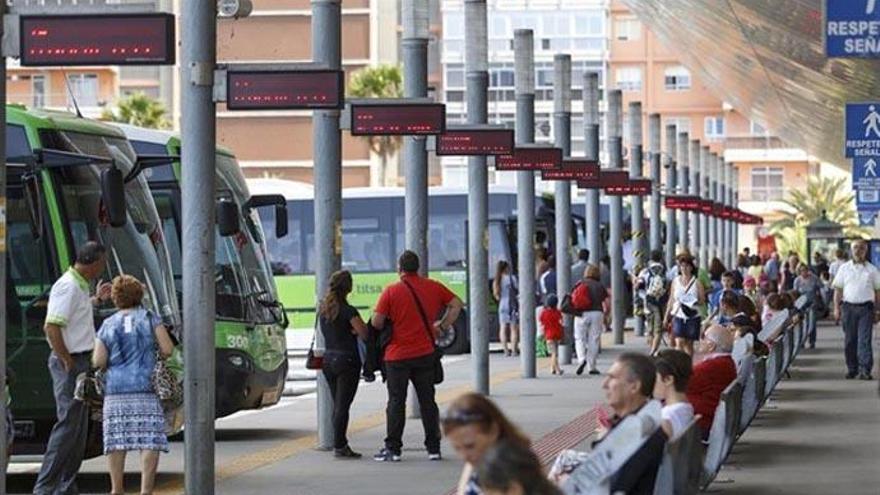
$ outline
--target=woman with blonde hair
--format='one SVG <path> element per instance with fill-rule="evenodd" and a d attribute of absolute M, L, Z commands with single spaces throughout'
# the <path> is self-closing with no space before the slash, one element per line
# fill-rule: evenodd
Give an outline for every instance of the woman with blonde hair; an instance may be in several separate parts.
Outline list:
<path fill-rule="evenodd" d="M 454 400 L 442 420 L 443 432 L 459 455 L 466 463 L 462 472 L 457 493 L 461 495 L 478 495 L 483 493 L 478 479 L 477 468 L 485 455 L 493 446 L 502 441 L 519 445 L 527 450 L 530 446 L 530 441 L 500 410 L 490 399 L 475 393 L 467 393 Z"/>
<path fill-rule="evenodd" d="M 168 444 L 165 432 L 165 418 L 162 405 L 153 387 L 152 376 L 156 363 L 157 348 L 163 358 L 171 355 L 174 346 L 166 328 L 157 316 L 142 306 L 144 288 L 140 281 L 129 275 L 119 275 L 112 282 L 111 299 L 119 311 L 104 321 L 97 335 L 93 356 L 93 366 L 106 369 L 103 411 L 103 430 L 104 452 L 108 457 L 111 480 L 111 495 L 123 494 L 125 458 L 128 451 L 140 451 L 142 468 L 141 494 L 150 494 L 153 490 L 160 452 L 168 452 Z"/>
<path fill-rule="evenodd" d="M 324 338 L 325 350 L 323 358 L 322 371 L 327 381 L 333 401 L 334 453 L 335 457 L 341 459 L 356 459 L 362 456 L 350 448 L 346 435 L 350 414 L 350 408 L 358 388 L 360 375 L 361 362 L 358 350 L 358 338 L 367 339 L 367 328 L 356 309 L 348 303 L 347 298 L 353 287 L 352 275 L 347 270 L 341 270 L 332 274 L 329 283 L 329 288 L 320 305 L 319 318 L 320 330 Z"/>

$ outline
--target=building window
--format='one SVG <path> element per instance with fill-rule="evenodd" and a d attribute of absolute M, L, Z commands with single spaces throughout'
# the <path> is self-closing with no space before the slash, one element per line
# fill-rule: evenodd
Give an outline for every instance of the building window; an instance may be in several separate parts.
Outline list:
<path fill-rule="evenodd" d="M 684 66 L 673 66 L 665 69 L 664 77 L 665 87 L 666 91 L 681 91 L 691 89 L 691 74 Z"/>
<path fill-rule="evenodd" d="M 784 193 L 784 188 L 783 184 L 784 176 L 784 169 L 781 167 L 763 167 L 760 166 L 751 168 L 751 199 L 754 201 L 779 201 L 783 199 Z"/>
<path fill-rule="evenodd" d="M 33 75 L 31 79 L 32 95 L 32 106 L 35 108 L 42 108 L 46 106 L 46 80 L 44 75 Z"/>
<path fill-rule="evenodd" d="M 615 78 L 618 89 L 625 91 L 640 91 L 642 87 L 642 72 L 640 67 L 623 67 L 617 69 L 615 73 Z"/>
<path fill-rule="evenodd" d="M 708 141 L 712 141 L 722 139 L 725 135 L 725 121 L 723 117 L 705 117 L 705 135 Z"/>
<path fill-rule="evenodd" d="M 67 76 L 70 86 L 70 90 L 79 107 L 94 107 L 98 106 L 98 78 L 97 74 L 71 74 Z"/>
<path fill-rule="evenodd" d="M 766 136 L 770 133 L 759 123 L 754 121 L 750 121 L 750 134 L 753 136 Z"/>
<path fill-rule="evenodd" d="M 641 32 L 642 24 L 636 17 L 620 17 L 614 21 L 614 31 L 616 40 L 621 41 L 632 41 L 641 39 Z"/>

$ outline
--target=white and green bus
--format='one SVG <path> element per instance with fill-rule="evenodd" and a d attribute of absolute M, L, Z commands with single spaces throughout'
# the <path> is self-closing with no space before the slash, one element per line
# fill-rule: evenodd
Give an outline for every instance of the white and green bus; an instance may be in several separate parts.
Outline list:
<path fill-rule="evenodd" d="M 15 454 L 41 454 L 57 416 L 47 361 L 50 351 L 43 330 L 50 287 L 73 263 L 77 249 L 89 240 L 100 241 L 108 250 L 104 281 L 123 273 L 133 275 L 145 284 L 145 305 L 159 315 L 178 338 L 181 330 L 180 317 L 165 235 L 145 178 L 135 173 L 136 154 L 123 133 L 114 127 L 65 113 L 26 109 L 15 105 L 8 105 L 6 122 L 7 218 L 7 290 L 6 295 L 7 357 L 12 377 L 12 411 L 15 417 Z M 90 424 L 88 455 L 101 454 L 100 422 Z M 119 169 L 116 194 L 101 193 L 114 185 L 104 173 L 113 167 Z M 102 307 L 96 313 L 96 324 L 114 312 L 112 307 Z M 177 427 L 182 423 L 182 410 L 173 413 Z M 175 352 L 174 370 L 180 371 L 180 353 Z"/>
<path fill-rule="evenodd" d="M 216 245 L 215 267 L 216 279 L 215 306 L 216 390 L 216 417 L 222 417 L 243 409 L 256 409 L 277 403 L 283 392 L 288 369 L 285 330 L 288 324 L 287 315 L 278 301 L 278 296 L 268 260 L 265 235 L 256 211 L 256 207 L 275 205 L 282 215 L 286 215 L 286 203 L 282 196 L 251 196 L 235 157 L 230 151 L 218 148 L 216 155 L 216 185 L 218 220 L 214 233 Z M 169 132 L 126 126 L 119 126 L 126 134 L 144 166 L 143 174 L 148 180 L 167 237 L 177 291 L 182 292 L 181 223 L 182 206 L 180 185 L 181 165 L 179 159 L 181 144 L 179 137 Z M 283 229 L 273 235 L 284 236 Z"/>
<path fill-rule="evenodd" d="M 396 268 L 397 257 L 405 249 L 404 188 L 345 188 L 343 192 L 342 230 L 342 267 L 353 272 L 354 288 L 349 301 L 367 317 L 385 286 L 397 279 Z M 247 179 L 251 190 L 260 194 L 281 194 L 288 200 L 288 235 L 282 239 L 269 239 L 268 246 L 281 301 L 289 313 L 293 329 L 304 332 L 312 332 L 316 299 L 314 272 L 316 255 L 314 240 L 314 196 L 312 186 L 304 183 L 274 179 Z M 463 300 L 467 302 L 467 192 L 466 188 L 430 187 L 429 194 L 428 268 L 430 276 L 444 283 Z M 491 186 L 489 197 L 489 212 L 488 245 L 490 277 L 494 276 L 495 266 L 500 259 L 516 264 L 516 189 L 510 186 Z M 537 232 L 542 232 L 552 245 L 555 236 L 552 197 L 542 197 L 537 199 L 535 212 Z M 469 349 L 468 321 L 464 311 L 455 324 L 455 338 L 448 342 L 447 353 L 463 353 Z M 583 246 L 585 232 L 582 217 L 573 216 L 573 246 Z M 260 209 L 261 219 L 268 229 L 274 228 L 276 220 L 270 209 Z M 493 303 L 490 309 L 491 329 L 496 328 L 496 309 Z"/>

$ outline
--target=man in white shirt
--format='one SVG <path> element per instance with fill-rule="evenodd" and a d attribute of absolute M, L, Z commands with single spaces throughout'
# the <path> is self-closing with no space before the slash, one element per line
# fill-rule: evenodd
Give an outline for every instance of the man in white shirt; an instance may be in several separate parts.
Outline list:
<path fill-rule="evenodd" d="M 874 309 L 880 307 L 877 303 L 880 299 L 880 271 L 866 259 L 868 247 L 865 241 L 858 241 L 852 244 L 852 259 L 839 267 L 833 281 L 834 292 L 834 318 L 841 320 L 845 337 L 845 354 L 847 369 L 846 379 L 858 378 L 864 380 L 872 380 L 871 371 L 873 366 L 872 339 L 873 325 L 878 320 Z"/>
<path fill-rule="evenodd" d="M 79 250 L 75 264 L 55 282 L 50 293 L 44 330 L 51 349 L 48 365 L 52 379 L 58 419 L 51 432 L 40 472 L 33 490 L 34 495 L 77 494 L 76 477 L 85 451 L 88 423 L 88 408 L 83 402 L 73 399 L 77 376 L 88 370 L 96 334 L 94 323 L 93 306 L 110 298 L 110 283 L 99 284 L 96 296 L 90 297 L 90 282 L 97 279 L 105 270 L 105 248 L 97 242 L 87 242 Z"/>

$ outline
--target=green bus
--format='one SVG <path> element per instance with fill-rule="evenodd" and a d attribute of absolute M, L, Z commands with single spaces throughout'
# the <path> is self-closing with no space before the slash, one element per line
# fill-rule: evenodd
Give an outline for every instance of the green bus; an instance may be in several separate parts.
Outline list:
<path fill-rule="evenodd" d="M 145 284 L 145 305 L 159 315 L 178 337 L 181 330 L 180 317 L 169 256 L 161 224 L 145 178 L 135 173 L 136 155 L 124 134 L 114 127 L 65 113 L 27 109 L 7 104 L 6 136 L 7 198 L 7 315 L 7 357 L 13 379 L 11 383 L 12 411 L 15 418 L 15 454 L 42 454 L 57 416 L 47 361 L 50 350 L 43 331 L 49 292 L 54 282 L 74 262 L 76 249 L 90 239 L 106 245 L 108 252 L 104 281 L 123 273 L 135 276 Z M 123 188 L 121 179 L 117 184 L 124 192 L 124 210 L 108 195 L 102 196 L 103 172 L 114 166 L 127 178 Z M 93 422 L 90 427 L 88 455 L 99 455 L 101 451 L 100 423 Z M 113 312 L 111 306 L 96 310 L 96 325 Z M 182 425 L 181 409 L 172 413 L 174 426 Z M 180 353 L 175 351 L 174 369 L 180 371 Z"/>
<path fill-rule="evenodd" d="M 342 229 L 342 266 L 354 274 L 354 287 L 349 301 L 362 312 L 370 313 L 385 286 L 397 279 L 396 268 L 397 255 L 405 249 L 404 188 L 345 188 L 343 194 Z M 248 179 L 251 190 L 263 194 L 282 194 L 288 201 L 288 223 L 289 233 L 284 239 L 270 240 L 268 246 L 281 301 L 290 313 L 293 328 L 300 331 L 295 338 L 298 347 L 308 343 L 314 323 L 314 310 L 316 301 L 314 271 L 316 255 L 314 244 L 314 195 L 311 185 L 276 179 Z M 467 302 L 467 189 L 451 187 L 430 187 L 429 192 L 429 206 L 428 267 L 430 276 L 444 283 L 463 300 Z M 489 197 L 489 212 L 488 245 L 490 277 L 494 276 L 495 266 L 500 259 L 516 264 L 516 188 L 512 186 L 491 186 Z M 555 237 L 552 197 L 539 197 L 536 202 L 536 231 L 542 233 L 552 245 Z M 443 343 L 448 353 L 463 353 L 469 350 L 468 316 L 463 311 L 455 325 L 450 339 Z M 573 215 L 572 246 L 584 246 L 585 227 L 581 216 Z M 260 209 L 261 217 L 267 228 L 274 227 L 276 220 L 270 210 Z M 495 329 L 497 311 L 493 304 L 490 310 L 490 328 Z"/>
<path fill-rule="evenodd" d="M 216 155 L 216 191 L 218 202 L 218 223 L 214 233 L 216 245 L 215 341 L 216 353 L 216 417 L 222 417 L 243 409 L 261 408 L 278 403 L 283 392 L 288 370 L 286 328 L 288 323 L 287 316 L 280 303 L 268 260 L 265 235 L 256 211 L 256 207 L 275 205 L 282 215 L 286 214 L 286 204 L 282 196 L 251 196 L 235 157 L 229 150 L 218 149 Z M 173 133 L 129 126 L 119 126 L 126 134 L 142 162 L 167 238 L 178 294 L 182 291 L 181 225 L 180 156 L 181 142 Z"/>

